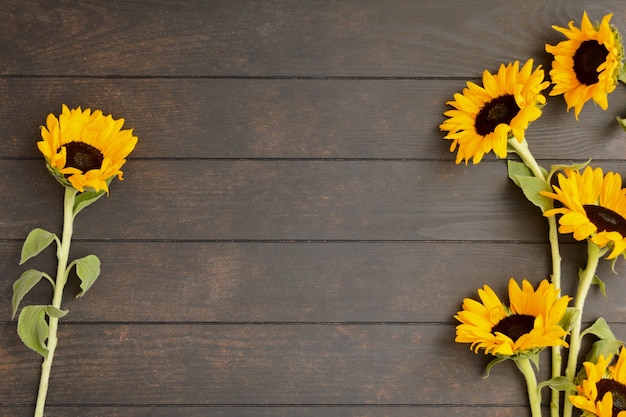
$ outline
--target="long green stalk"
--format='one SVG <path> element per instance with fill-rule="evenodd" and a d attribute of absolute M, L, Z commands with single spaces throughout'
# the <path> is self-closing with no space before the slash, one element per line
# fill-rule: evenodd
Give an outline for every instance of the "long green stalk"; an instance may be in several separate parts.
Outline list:
<path fill-rule="evenodd" d="M 53 306 L 60 310 L 61 306 L 64 287 L 67 281 L 68 276 L 67 269 L 70 247 L 73 231 L 74 209 L 74 204 L 77 190 L 66 186 L 64 200 L 64 210 L 62 239 L 57 251 L 58 262 L 56 280 L 52 302 Z M 48 350 L 43 362 L 34 417 L 43 417 L 44 410 L 48 389 L 50 374 L 58 339 L 57 334 L 59 317 L 49 317 L 49 330 L 47 346 Z"/>
<path fill-rule="evenodd" d="M 557 224 L 555 215 L 548 217 L 549 235 L 549 239 L 552 262 L 552 266 L 551 281 L 560 292 L 561 288 L 561 260 Z M 525 164 L 531 171 L 535 177 L 548 182 L 548 179 L 530 151 L 525 140 L 519 143 L 516 138 L 512 138 L 508 142 Z M 560 346 L 556 346 L 552 348 L 551 363 L 551 373 L 553 378 L 561 375 L 562 369 L 562 355 Z M 560 392 L 552 389 L 550 407 L 552 417 L 559 417 L 560 413 Z"/>
<path fill-rule="evenodd" d="M 600 259 L 606 252 L 606 250 L 602 250 L 588 239 L 588 255 L 587 264 L 579 279 L 579 283 L 574 302 L 574 306 L 579 312 L 578 318 L 574 324 L 571 333 L 569 351 L 567 365 L 565 375 L 570 381 L 574 381 L 581 344 L 581 329 L 583 312 L 585 301 L 597 269 Z M 566 390 L 564 402 L 563 417 L 572 417 L 572 405 L 569 396 L 573 393 Z"/>
<path fill-rule="evenodd" d="M 541 406 L 541 395 L 538 386 L 535 373 L 532 367 L 530 359 L 526 358 L 514 360 L 517 366 L 524 376 L 526 382 L 528 394 L 528 398 L 531 410 L 532 417 L 542 417 Z"/>

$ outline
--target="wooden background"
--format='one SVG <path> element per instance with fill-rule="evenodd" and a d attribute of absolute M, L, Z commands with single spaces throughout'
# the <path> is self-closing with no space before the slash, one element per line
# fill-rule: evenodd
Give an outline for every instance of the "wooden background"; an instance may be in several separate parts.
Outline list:
<path fill-rule="evenodd" d="M 512 363 L 499 365 L 486 380 L 480 379 L 488 358 L 454 342 L 455 313 L 485 282 L 504 294 L 509 276 L 538 282 L 550 273 L 546 223 L 507 178 L 505 161 L 489 156 L 477 166 L 456 165 L 438 127 L 454 93 L 502 63 L 530 58 L 550 69 L 544 45 L 563 39 L 550 25 L 565 26 L 587 10 L 592 20 L 614 11 L 613 23 L 626 32 L 626 11 L 621 1 L 385 1 L 381 0 L 325 1 L 54 1 L 4 0 L 0 6 L 0 351 L 0 416 L 32 416 L 39 376 L 40 357 L 19 342 L 10 307 L 12 284 L 27 267 L 55 271 L 52 249 L 21 267 L 17 265 L 23 238 L 36 226 L 60 233 L 62 188 L 49 176 L 35 145 L 48 112 L 58 114 L 62 105 L 89 107 L 124 119 L 140 140 L 125 169 L 125 181 L 112 183 L 111 194 L 77 216 L 72 258 L 95 252 L 103 261 L 102 275 L 84 299 L 73 299 L 79 286 L 74 280 L 66 291 L 59 346 L 53 368 L 47 408 L 48 417 L 179 416 L 393 416 L 528 416 L 524 387 Z M 542 165 L 594 158 L 594 165 L 626 174 L 626 136 L 613 119 L 626 114 L 626 86 L 617 87 L 606 112 L 587 103 L 577 123 L 560 96 L 549 100 L 543 116 L 526 132 L 532 150 Z M 599 275 L 607 282 L 608 298 L 592 291 L 584 320 L 605 316 L 619 338 L 626 338 L 626 281 L 603 264 Z M 564 289 L 573 291 L 586 248 L 564 238 Z M 45 283 L 24 300 L 30 304 L 50 302 Z M 623 260 L 615 268 L 626 276 Z"/>

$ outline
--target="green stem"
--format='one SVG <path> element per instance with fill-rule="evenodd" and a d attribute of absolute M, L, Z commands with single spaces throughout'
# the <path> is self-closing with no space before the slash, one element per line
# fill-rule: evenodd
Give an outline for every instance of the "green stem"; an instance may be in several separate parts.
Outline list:
<path fill-rule="evenodd" d="M 558 232 L 556 218 L 555 216 L 548 217 L 549 233 L 549 240 L 552 259 L 552 269 L 551 280 L 555 287 L 560 291 L 561 287 L 561 259 L 558 238 Z M 510 146 L 514 149 L 516 154 L 521 158 L 524 163 L 531 171 L 535 177 L 548 182 L 548 178 L 530 151 L 527 143 L 525 140 L 519 143 L 516 138 L 511 138 L 508 142 Z M 553 378 L 561 375 L 562 362 L 561 347 L 557 346 L 552 348 L 552 376 Z M 559 417 L 560 401 L 560 392 L 552 389 L 550 407 L 552 417 Z"/>
<path fill-rule="evenodd" d="M 582 340 L 581 335 L 581 326 L 584 306 L 586 298 L 596 272 L 600 259 L 606 252 L 606 250 L 602 250 L 595 244 L 588 240 L 588 253 L 587 266 L 580 276 L 579 283 L 574 302 L 574 306 L 579 312 L 577 320 L 574 324 L 571 332 L 569 352 L 565 376 L 573 382 L 575 377 L 580 349 Z M 572 405 L 569 397 L 573 391 L 566 391 L 565 396 L 563 414 L 564 417 L 571 417 L 572 413 Z"/>
<path fill-rule="evenodd" d="M 62 298 L 64 287 L 68 278 L 67 269 L 71 240 L 73 232 L 74 208 L 74 204 L 77 191 L 72 188 L 66 187 L 64 199 L 64 215 L 62 239 L 60 245 L 57 249 L 57 256 L 58 260 L 56 280 L 52 304 L 56 308 L 61 309 Z M 54 317 L 49 317 L 49 332 L 47 344 L 48 350 L 43 362 L 37 400 L 34 417 L 43 417 L 51 369 L 55 351 L 58 341 L 57 332 L 59 319 Z"/>
<path fill-rule="evenodd" d="M 558 233 L 556 220 L 555 216 L 548 217 L 549 231 L 549 237 L 552 259 L 552 270 L 551 279 L 556 288 L 560 290 L 561 286 L 561 259 L 558 240 Z M 539 165 L 530 151 L 527 143 L 525 140 L 519 143 L 516 138 L 511 138 L 508 142 L 510 146 L 514 149 L 516 154 L 521 158 L 524 163 L 531 171 L 535 177 L 548 183 L 548 179 L 544 169 Z"/>
<path fill-rule="evenodd" d="M 538 386 L 535 373 L 529 358 L 520 358 L 515 360 L 517 366 L 524 376 L 527 385 L 528 397 L 532 417 L 542 417 L 541 406 L 541 395 Z"/>
<path fill-rule="evenodd" d="M 549 231 L 549 238 L 552 256 L 552 273 L 551 278 L 553 283 L 560 293 L 561 285 L 561 259 L 558 238 L 557 224 L 555 215 L 548 217 Z M 551 374 L 553 378 L 561 376 L 562 370 L 562 361 L 561 346 L 554 346 L 551 350 L 551 368 L 552 366 Z M 550 408 L 552 417 L 560 417 L 560 392 L 557 390 L 551 390 L 551 397 Z"/>

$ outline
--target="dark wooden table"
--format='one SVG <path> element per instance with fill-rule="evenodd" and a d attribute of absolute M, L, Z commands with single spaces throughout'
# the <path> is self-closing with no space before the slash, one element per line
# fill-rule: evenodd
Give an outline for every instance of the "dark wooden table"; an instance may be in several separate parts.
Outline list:
<path fill-rule="evenodd" d="M 472 297 L 485 282 L 503 292 L 510 276 L 537 282 L 550 274 L 546 223 L 507 178 L 505 161 L 489 156 L 477 166 L 456 165 L 438 127 L 454 93 L 502 63 L 530 58 L 550 69 L 544 45 L 563 39 L 550 25 L 564 26 L 587 10 L 593 21 L 612 11 L 614 24 L 626 32 L 626 10 L 620 1 L 503 2 L 498 0 L 374 1 L 44 1 L 4 0 L 0 6 L 0 307 L 0 416 L 32 416 L 39 376 L 40 357 L 21 344 L 11 317 L 12 283 L 27 268 L 18 265 L 21 242 L 34 226 L 60 231 L 62 188 L 49 176 L 35 144 L 48 113 L 60 113 L 62 104 L 93 108 L 124 119 L 140 140 L 124 170 L 125 181 L 112 183 L 110 195 L 78 215 L 72 256 L 96 253 L 102 260 L 102 276 L 84 298 L 75 299 L 77 281 L 68 286 L 63 306 L 71 311 L 62 321 L 47 406 L 48 417 L 293 416 L 528 416 L 523 382 L 510 362 L 496 368 L 487 380 L 480 379 L 489 357 L 454 343 L 455 315 L 463 297 Z M 526 132 L 534 154 L 544 164 L 592 159 L 603 168 L 626 173 L 626 136 L 613 119 L 626 114 L 626 86 L 617 87 L 606 112 L 588 103 L 577 123 L 560 97 L 550 99 L 542 117 Z M 593 291 L 584 319 L 606 316 L 618 337 L 626 338 L 626 280 L 603 266 L 600 271 L 609 288 L 608 298 Z M 585 246 L 564 239 L 564 288 L 572 292 Z M 27 297 L 27 303 L 48 303 L 50 294 L 43 284 Z M 51 250 L 33 261 L 39 269 L 54 270 L 55 255 Z M 615 268 L 625 276 L 623 260 Z"/>

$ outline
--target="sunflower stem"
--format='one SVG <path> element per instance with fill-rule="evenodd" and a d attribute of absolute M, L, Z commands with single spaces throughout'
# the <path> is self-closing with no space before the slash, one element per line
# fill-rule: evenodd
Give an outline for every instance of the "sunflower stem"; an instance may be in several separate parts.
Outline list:
<path fill-rule="evenodd" d="M 585 301 L 596 272 L 600 259 L 606 252 L 588 239 L 587 241 L 588 253 L 587 266 L 580 276 L 579 283 L 574 302 L 574 306 L 579 312 L 578 317 L 572 328 L 570 340 L 570 344 L 567 364 L 565 376 L 573 383 L 576 373 L 579 353 L 582 340 L 581 335 L 581 328 L 583 312 Z M 572 417 L 572 404 L 569 398 L 573 391 L 566 391 L 564 400 L 563 417 Z"/>
<path fill-rule="evenodd" d="M 64 216 L 62 238 L 61 243 L 57 251 L 58 264 L 57 267 L 56 284 L 54 290 L 52 305 L 58 309 L 61 309 L 63 290 L 68 278 L 67 267 L 71 240 L 73 232 L 74 208 L 74 204 L 77 190 L 66 186 L 64 198 Z M 47 394 L 51 369 L 58 340 L 57 334 L 59 318 L 55 317 L 49 317 L 49 330 L 47 346 L 47 354 L 43 360 L 39 388 L 34 417 L 43 417 L 44 410 Z"/>
<path fill-rule="evenodd" d="M 536 376 L 529 358 L 519 358 L 515 360 L 516 365 L 523 375 L 525 379 L 527 387 L 529 404 L 531 409 L 531 417 L 542 417 L 541 404 L 541 393 L 538 387 Z"/>
<path fill-rule="evenodd" d="M 551 281 L 558 290 L 560 296 L 561 284 L 561 260 L 557 224 L 555 215 L 547 217 L 549 229 L 549 239 L 552 261 L 552 266 Z M 515 152 L 522 160 L 525 165 L 529 168 L 535 177 L 544 181 L 549 184 L 549 180 L 545 172 L 538 163 L 530 151 L 527 141 L 525 139 L 520 143 L 515 137 L 511 137 L 508 142 Z M 554 346 L 552 349 L 551 361 L 553 378 L 561 376 L 562 368 L 562 355 L 560 346 Z M 558 390 L 552 390 L 551 395 L 550 409 L 552 417 L 559 417 L 560 413 L 560 394 Z"/>

